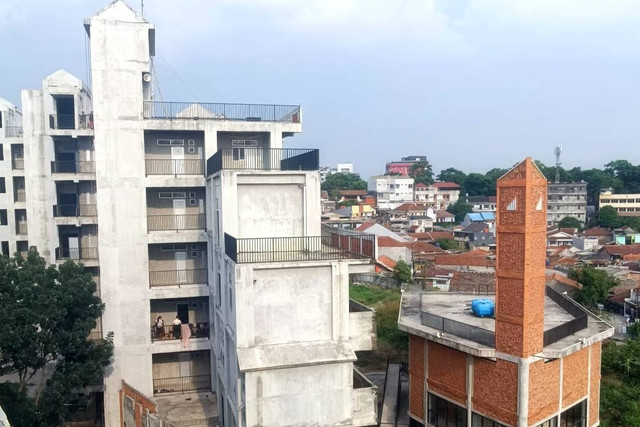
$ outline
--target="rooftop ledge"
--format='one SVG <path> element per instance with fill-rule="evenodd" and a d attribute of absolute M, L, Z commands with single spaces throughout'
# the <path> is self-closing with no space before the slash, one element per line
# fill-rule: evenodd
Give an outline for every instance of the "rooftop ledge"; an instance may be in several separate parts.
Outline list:
<path fill-rule="evenodd" d="M 238 147 L 236 148 L 223 148 L 219 150 L 207 160 L 206 170 L 208 177 L 223 170 L 277 171 L 319 171 L 319 149 L 291 148 L 266 148 Z"/>
<path fill-rule="evenodd" d="M 405 292 L 402 297 L 398 324 L 400 330 L 407 332 L 479 357 L 496 357 L 495 343 L 495 320 L 491 318 L 479 318 L 472 314 L 470 308 L 471 300 L 478 297 L 494 299 L 494 295 L 482 295 L 430 292 Z M 558 303 L 555 295 L 550 297 L 548 291 L 545 300 L 545 345 L 540 357 L 551 358 L 560 358 L 613 335 L 614 329 L 608 324 L 571 301 L 567 301 L 582 310 L 584 317 L 578 312 L 570 313 Z"/>
<path fill-rule="evenodd" d="M 143 119 L 164 119 L 179 120 L 183 119 L 198 120 L 226 120 L 256 122 L 301 123 L 301 105 L 250 104 L 183 102 L 144 101 L 143 114 Z"/>

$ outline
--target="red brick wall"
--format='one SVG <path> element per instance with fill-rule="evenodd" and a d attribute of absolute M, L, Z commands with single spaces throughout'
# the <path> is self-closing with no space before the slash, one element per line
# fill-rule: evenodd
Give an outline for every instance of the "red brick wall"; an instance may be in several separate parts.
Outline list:
<path fill-rule="evenodd" d="M 410 386 L 410 397 L 409 410 L 411 414 L 424 420 L 424 380 L 425 376 L 424 367 L 424 354 L 425 339 L 413 335 L 409 335 L 409 364 Z"/>
<path fill-rule="evenodd" d="M 593 425 L 599 421 L 599 408 L 601 369 L 601 343 L 599 342 L 591 346 L 591 371 L 590 373 L 591 377 L 589 407 L 589 426 Z"/>
<path fill-rule="evenodd" d="M 428 347 L 428 376 L 427 380 L 429 389 L 441 395 L 458 402 L 466 407 L 466 361 L 467 355 L 457 350 L 449 348 L 433 342 L 429 342 Z"/>
<path fill-rule="evenodd" d="M 122 388 L 120 391 L 120 405 L 121 427 L 124 423 L 123 416 L 123 402 L 124 396 L 127 396 L 134 400 L 135 410 L 135 417 L 136 427 L 142 427 L 142 415 L 146 409 L 150 413 L 156 413 L 156 407 L 155 403 L 144 395 L 128 385 L 123 380 L 122 384 Z"/>
<path fill-rule="evenodd" d="M 562 399 L 563 408 L 569 407 L 587 394 L 588 377 L 589 349 L 585 348 L 564 358 L 563 361 L 563 376 Z"/>
<path fill-rule="evenodd" d="M 559 399 L 560 360 L 555 360 L 550 362 L 539 361 L 531 364 L 529 372 L 529 416 L 528 423 L 533 424 L 543 420 L 558 411 Z"/>
<path fill-rule="evenodd" d="M 501 360 L 494 362 L 479 358 L 474 358 L 474 369 L 473 388 L 474 392 L 472 400 L 474 409 L 490 417 L 507 424 L 514 425 L 517 423 L 517 388 L 518 368 L 517 364 Z"/>

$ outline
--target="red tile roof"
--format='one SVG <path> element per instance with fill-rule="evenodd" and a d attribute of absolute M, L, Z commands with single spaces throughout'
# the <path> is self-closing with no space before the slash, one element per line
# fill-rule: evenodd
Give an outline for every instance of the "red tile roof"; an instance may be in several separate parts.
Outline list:
<path fill-rule="evenodd" d="M 414 211 L 427 210 L 429 207 L 429 205 L 424 203 L 411 203 L 407 202 L 395 208 L 394 211 L 403 211 L 407 212 L 410 211 Z"/>
<path fill-rule="evenodd" d="M 454 292 L 495 292 L 495 288 L 496 278 L 495 273 L 463 272 L 454 272 L 453 277 L 450 282 L 450 286 L 449 291 Z"/>
<path fill-rule="evenodd" d="M 640 254 L 640 244 L 634 244 L 630 245 L 604 245 L 601 250 L 606 252 L 611 255 L 617 255 L 622 256 L 630 254 Z"/>
<path fill-rule="evenodd" d="M 577 289 L 582 289 L 582 284 L 579 283 L 561 274 L 555 272 L 551 274 L 546 276 L 546 282 L 554 280 L 560 283 L 566 284 L 566 285 L 574 287 Z"/>
<path fill-rule="evenodd" d="M 378 236 L 378 246 L 381 247 L 407 247 L 407 242 L 401 242 L 387 236 Z"/>
<path fill-rule="evenodd" d="M 452 272 L 448 270 L 439 268 L 437 267 L 427 267 L 426 272 L 426 277 L 445 276 L 453 275 L 452 274 Z"/>
<path fill-rule="evenodd" d="M 378 258 L 377 262 L 388 270 L 393 271 L 397 263 L 392 259 L 386 255 L 382 255 Z"/>
<path fill-rule="evenodd" d="M 427 242 L 421 241 L 415 241 L 417 242 L 412 242 L 408 244 L 412 252 L 427 253 L 440 253 L 445 252 L 440 248 Z"/>
<path fill-rule="evenodd" d="M 364 231 L 376 224 L 376 222 L 367 220 L 367 221 L 364 222 L 354 230 L 362 232 Z"/>
<path fill-rule="evenodd" d="M 368 194 L 367 190 L 341 190 L 337 193 L 342 196 L 365 196 Z"/>
<path fill-rule="evenodd" d="M 434 232 L 412 233 L 411 236 L 419 240 L 430 241 L 434 241 L 438 239 L 449 239 L 453 240 L 454 237 L 452 232 L 446 231 L 432 231 Z"/>
<path fill-rule="evenodd" d="M 419 183 L 415 185 L 415 188 L 428 188 L 428 186 L 422 183 Z"/>
<path fill-rule="evenodd" d="M 435 210 L 436 217 L 441 218 L 455 218 L 455 215 L 445 210 L 437 210 L 436 212 Z"/>
<path fill-rule="evenodd" d="M 592 236 L 611 237 L 612 233 L 608 230 L 604 228 L 600 227 L 594 227 L 589 229 L 585 230 L 585 236 Z"/>
<path fill-rule="evenodd" d="M 481 256 L 475 255 L 468 256 L 465 254 L 446 254 L 441 255 L 437 255 L 435 258 L 435 264 L 440 266 L 445 265 L 473 266 L 488 267 L 495 267 L 495 261 L 489 259 L 485 256 Z"/>
<path fill-rule="evenodd" d="M 443 189 L 449 189 L 453 190 L 458 189 L 458 191 L 461 187 L 457 183 L 453 182 L 436 182 L 431 185 L 435 188 Z"/>

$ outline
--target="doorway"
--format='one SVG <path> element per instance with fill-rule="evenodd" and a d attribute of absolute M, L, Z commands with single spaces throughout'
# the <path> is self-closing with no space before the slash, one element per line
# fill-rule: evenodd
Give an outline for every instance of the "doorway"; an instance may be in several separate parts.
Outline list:
<path fill-rule="evenodd" d="M 182 324 L 189 324 L 189 305 L 187 304 L 177 304 L 177 314 Z"/>

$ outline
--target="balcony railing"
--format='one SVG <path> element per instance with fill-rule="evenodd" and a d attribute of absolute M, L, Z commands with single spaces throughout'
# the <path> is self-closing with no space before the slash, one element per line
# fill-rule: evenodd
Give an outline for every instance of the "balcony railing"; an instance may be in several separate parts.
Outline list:
<path fill-rule="evenodd" d="M 9 138 L 10 137 L 19 137 L 23 135 L 23 127 L 21 126 L 7 126 L 5 130 L 5 137 Z"/>
<path fill-rule="evenodd" d="M 93 129 L 93 114 L 79 114 L 77 122 L 77 128 L 76 125 L 75 114 L 50 114 L 49 119 L 49 125 L 50 129 L 68 130 L 77 129 Z"/>
<path fill-rule="evenodd" d="M 16 234 L 21 235 L 27 235 L 28 233 L 28 227 L 27 222 L 18 222 L 16 225 Z"/>
<path fill-rule="evenodd" d="M 258 170 L 299 171 L 314 171 L 319 169 L 319 150 L 315 149 L 295 149 L 291 148 L 283 149 L 255 148 L 222 148 L 207 160 L 207 175 L 211 175 L 223 169 Z"/>
<path fill-rule="evenodd" d="M 588 314 L 578 305 L 568 298 L 552 289 L 548 285 L 545 289 L 545 294 L 563 309 L 575 318 L 545 331 L 544 332 L 543 342 L 544 340 L 544 346 L 552 344 L 578 332 L 588 327 Z"/>
<path fill-rule="evenodd" d="M 154 341 L 177 340 L 181 340 L 181 326 L 175 327 L 172 325 L 166 325 L 162 328 L 158 328 L 156 325 L 151 325 L 151 340 Z M 209 322 L 201 322 L 196 324 L 190 324 L 191 335 L 190 338 L 209 338 Z"/>
<path fill-rule="evenodd" d="M 162 286 L 188 285 L 195 284 L 208 284 L 208 276 L 206 267 L 201 269 L 170 270 L 158 271 L 149 271 L 149 283 L 151 287 Z"/>
<path fill-rule="evenodd" d="M 25 202 L 26 200 L 26 191 L 23 189 L 17 189 L 15 193 L 15 197 L 14 201 L 17 202 Z"/>
<path fill-rule="evenodd" d="M 69 248 L 59 247 L 55 249 L 56 260 L 93 260 L 98 259 L 98 247 L 91 247 Z"/>
<path fill-rule="evenodd" d="M 166 393 L 182 393 L 199 390 L 210 390 L 211 388 L 210 375 L 198 375 L 196 376 L 190 376 L 169 378 L 155 379 L 153 380 L 154 390 L 154 395 Z"/>
<path fill-rule="evenodd" d="M 148 221 L 148 231 L 169 231 L 173 230 L 177 231 L 184 230 L 206 230 L 206 214 L 183 214 L 181 215 L 150 215 L 147 217 Z"/>
<path fill-rule="evenodd" d="M 145 162 L 146 175 L 172 175 L 176 176 L 181 175 L 204 175 L 205 169 L 204 159 L 185 159 L 181 160 L 169 159 L 147 159 Z"/>
<path fill-rule="evenodd" d="M 13 158 L 12 161 L 12 169 L 15 170 L 24 170 L 24 158 Z"/>
<path fill-rule="evenodd" d="M 257 121 L 295 123 L 301 123 L 300 105 L 241 104 L 215 103 L 177 102 L 145 101 L 143 115 L 144 119 L 187 119 Z"/>
<path fill-rule="evenodd" d="M 72 205 L 54 205 L 54 217 L 97 217 L 97 208 L 95 204 L 74 204 Z"/>
<path fill-rule="evenodd" d="M 51 169 L 52 173 L 86 173 L 95 174 L 95 161 L 51 161 Z"/>
<path fill-rule="evenodd" d="M 87 338 L 88 340 L 93 341 L 97 341 L 102 339 L 102 330 L 92 330 L 89 334 Z"/>
<path fill-rule="evenodd" d="M 327 231 L 323 230 L 323 235 L 319 236 L 261 238 L 247 238 L 237 239 L 225 233 L 225 254 L 236 263 L 250 263 L 296 261 L 330 260 L 339 259 L 360 259 L 375 258 L 375 236 L 368 234 L 344 234 L 336 230 Z"/>

